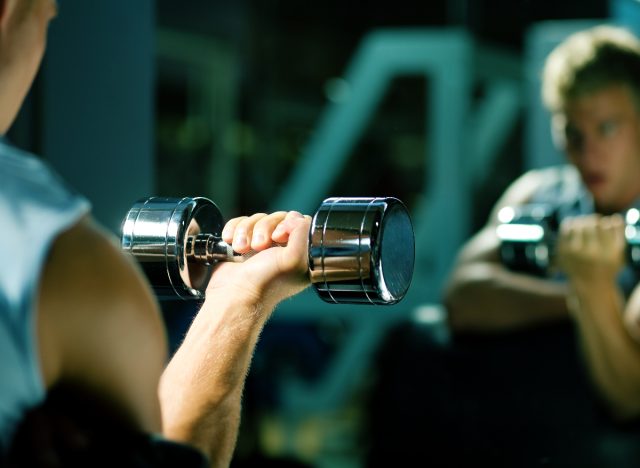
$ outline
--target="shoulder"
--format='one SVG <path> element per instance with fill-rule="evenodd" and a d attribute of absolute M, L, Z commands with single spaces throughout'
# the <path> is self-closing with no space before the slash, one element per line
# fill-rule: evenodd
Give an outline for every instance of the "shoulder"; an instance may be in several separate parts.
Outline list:
<path fill-rule="evenodd" d="M 152 428 L 158 421 L 156 394 L 159 378 L 166 360 L 166 340 L 158 306 L 149 287 L 134 262 L 121 251 L 113 236 L 89 218 L 84 219 L 61 234 L 54 242 L 43 270 L 38 305 L 38 327 L 45 380 L 49 386 L 62 382 L 73 382 L 98 392 L 117 402 L 128 415 L 145 427 Z"/>
<path fill-rule="evenodd" d="M 37 261 L 42 254 L 38 249 L 42 245 L 43 250 L 48 249 L 48 244 L 52 238 L 75 223 L 83 215 L 90 211 L 90 204 L 86 198 L 70 188 L 60 176 L 43 161 L 31 154 L 8 145 L 0 139 L 0 217 L 3 221 L 3 229 L 0 235 L 4 245 L 11 245 L 17 251 L 28 255 L 32 252 L 36 252 Z"/>
<path fill-rule="evenodd" d="M 495 205 L 491 215 L 490 221 L 496 222 L 498 210 L 506 206 L 516 206 L 531 202 L 538 194 L 550 191 L 561 190 L 561 188 L 578 183 L 579 179 L 579 175 L 573 166 L 566 164 L 535 169 L 532 169 L 524 173 L 513 182 L 508 187 Z"/>
<path fill-rule="evenodd" d="M 10 193 L 14 191 L 26 198 L 32 198 L 41 199 L 53 205 L 75 199 L 87 200 L 67 184 L 61 176 L 44 160 L 28 152 L 10 145 L 0 139 L 0 179 L 2 192 Z"/>

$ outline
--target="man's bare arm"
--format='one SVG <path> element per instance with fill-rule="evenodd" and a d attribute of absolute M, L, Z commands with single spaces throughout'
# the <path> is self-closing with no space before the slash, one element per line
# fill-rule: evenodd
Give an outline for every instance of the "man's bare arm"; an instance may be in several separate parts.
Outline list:
<path fill-rule="evenodd" d="M 182 344 L 173 357 L 162 378 L 160 391 L 165 433 L 171 438 L 193 444 L 209 456 L 212 466 L 228 466 L 234 450 L 240 420 L 241 400 L 245 379 L 260 332 L 276 306 L 280 301 L 297 293 L 309 285 L 307 258 L 308 235 L 310 219 L 294 212 L 267 215 L 259 214 L 252 217 L 231 220 L 223 232 L 224 241 L 234 242 L 234 249 L 241 253 L 251 248 L 261 251 L 243 263 L 223 263 L 216 268 L 207 289 L 206 301 L 193 322 Z M 270 247 L 273 242 L 287 243 L 287 247 Z M 243 245 L 237 241 L 243 236 L 247 242 Z M 274 231 L 278 225 L 283 229 Z"/>
<path fill-rule="evenodd" d="M 566 285 L 549 280 L 511 271 L 504 267 L 498 259 L 481 259 L 476 256 L 473 260 L 465 259 L 463 252 L 445 291 L 444 303 L 448 313 L 449 323 L 453 331 L 485 332 L 513 330 L 568 318 L 566 303 Z M 473 251 L 477 245 L 487 241 L 491 242 L 495 236 L 492 230 L 487 229 L 476 236 L 466 247 Z M 493 251 L 485 250 L 487 256 L 493 257 Z"/>
<path fill-rule="evenodd" d="M 640 343 L 635 340 L 627 327 L 628 317 L 637 316 L 640 311 L 640 290 L 635 291 L 627 303 L 617 282 L 617 277 L 624 264 L 624 225 L 621 216 L 603 217 L 594 215 L 563 221 L 558 247 L 559 260 L 569 279 L 570 290 L 568 304 L 578 328 L 585 362 L 596 387 L 611 409 L 614 416 L 621 419 L 640 416 Z"/>
<path fill-rule="evenodd" d="M 511 271 L 503 265 L 499 257 L 499 240 L 495 232 L 498 221 L 497 214 L 503 206 L 515 206 L 527 203 L 539 185 L 548 176 L 545 172 L 533 171 L 524 175 L 513 183 L 497 203 L 485 227 L 468 241 L 460 251 L 444 290 L 443 301 L 448 313 L 450 326 L 455 331 L 487 332 L 516 329 L 566 319 L 568 316 L 566 304 L 566 286 L 549 280 Z"/>

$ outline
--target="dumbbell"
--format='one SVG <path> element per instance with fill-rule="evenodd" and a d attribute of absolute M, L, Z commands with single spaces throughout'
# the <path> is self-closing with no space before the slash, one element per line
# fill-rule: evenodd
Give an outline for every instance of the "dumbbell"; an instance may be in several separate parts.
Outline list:
<path fill-rule="evenodd" d="M 500 256 L 502 263 L 511 270 L 525 272 L 540 276 L 547 276 L 553 262 L 559 227 L 558 213 L 546 204 L 527 204 L 522 206 L 513 207 L 509 206 L 501 209 L 498 214 L 499 223 L 496 229 L 496 233 L 500 241 Z M 635 269 L 640 269 L 640 211 L 634 207 L 625 212 L 625 226 L 624 233 L 626 244 L 626 258 L 629 265 Z"/>
<path fill-rule="evenodd" d="M 310 280 L 320 298 L 329 303 L 378 304 L 384 305 L 397 303 L 405 296 L 413 275 L 415 247 L 412 223 L 406 207 L 399 199 L 392 197 L 332 197 L 323 201 L 313 216 L 309 232 L 308 264 Z M 221 232 L 225 223 L 220 211 L 214 202 L 204 197 L 183 198 L 149 197 L 137 201 L 128 212 L 122 223 L 121 247 L 137 259 L 159 298 L 203 299 L 210 276 L 218 262 L 244 261 L 247 255 L 239 255 L 221 239 Z"/>

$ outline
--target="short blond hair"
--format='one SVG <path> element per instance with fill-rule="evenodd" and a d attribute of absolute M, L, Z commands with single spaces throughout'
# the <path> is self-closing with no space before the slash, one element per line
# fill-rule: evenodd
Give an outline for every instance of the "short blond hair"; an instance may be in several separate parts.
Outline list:
<path fill-rule="evenodd" d="M 625 28 L 607 25 L 600 25 L 570 35 L 550 53 L 545 62 L 542 78 L 542 97 L 544 105 L 553 113 L 562 112 L 566 107 L 568 101 L 611 85 L 618 84 L 627 85 L 635 97 L 636 104 L 640 110 L 640 40 Z"/>

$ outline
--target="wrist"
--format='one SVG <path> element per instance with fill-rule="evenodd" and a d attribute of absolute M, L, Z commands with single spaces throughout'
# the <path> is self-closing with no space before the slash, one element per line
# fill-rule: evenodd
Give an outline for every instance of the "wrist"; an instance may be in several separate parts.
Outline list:
<path fill-rule="evenodd" d="M 613 269 L 603 267 L 601 268 L 583 268 L 577 271 L 568 273 L 567 278 L 570 288 L 579 294 L 592 294 L 604 288 L 617 288 L 617 283 L 618 271 Z"/>
<path fill-rule="evenodd" d="M 207 289 L 206 296 L 198 315 L 212 315 L 211 320 L 216 321 L 224 316 L 226 321 L 237 324 L 237 320 L 246 321 L 252 323 L 265 321 L 278 303 L 264 289 L 254 284 L 248 283 L 241 285 L 227 285 L 221 288 L 211 287 Z"/>
<path fill-rule="evenodd" d="M 582 277 L 570 280 L 569 285 L 568 304 L 574 317 L 578 318 L 582 317 L 591 320 L 595 320 L 600 323 L 607 321 L 614 316 L 619 321 L 622 313 L 621 310 L 624 301 L 622 292 L 615 278 L 603 275 L 602 276 Z M 611 310 L 618 310 L 615 314 L 602 312 Z"/>

